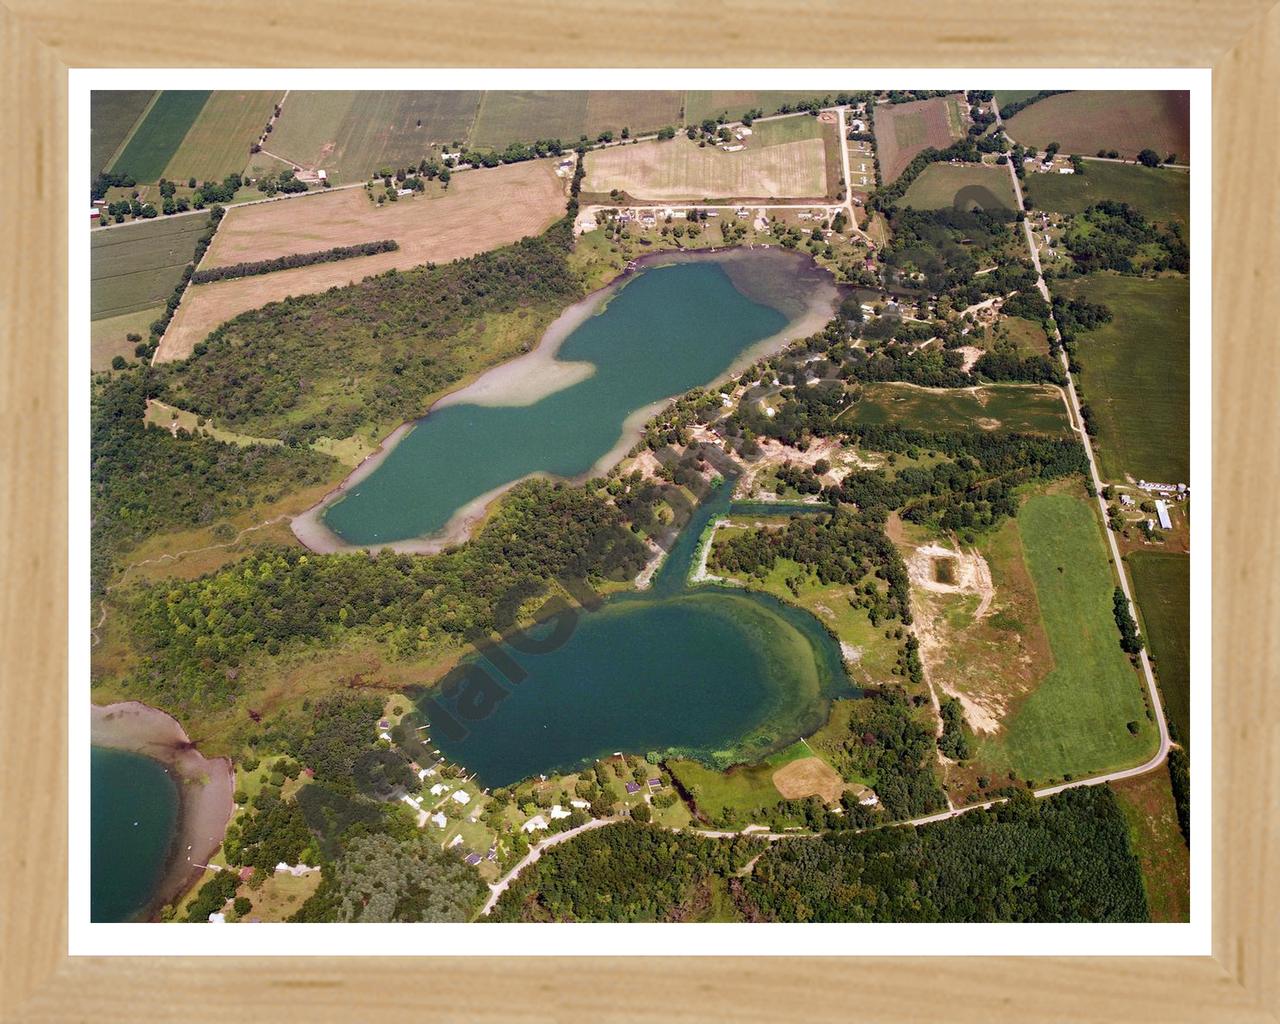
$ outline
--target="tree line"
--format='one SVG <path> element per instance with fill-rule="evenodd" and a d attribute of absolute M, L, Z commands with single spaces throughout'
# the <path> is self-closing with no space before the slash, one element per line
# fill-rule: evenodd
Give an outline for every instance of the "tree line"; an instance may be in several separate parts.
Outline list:
<path fill-rule="evenodd" d="M 380 240 L 345 246 L 338 246 L 323 250 L 292 254 L 264 260 L 244 262 L 194 271 L 190 282 L 199 285 L 216 281 L 260 275 L 277 271 L 309 266 L 320 263 L 337 261 L 399 250 L 399 244 L 393 240 Z"/>

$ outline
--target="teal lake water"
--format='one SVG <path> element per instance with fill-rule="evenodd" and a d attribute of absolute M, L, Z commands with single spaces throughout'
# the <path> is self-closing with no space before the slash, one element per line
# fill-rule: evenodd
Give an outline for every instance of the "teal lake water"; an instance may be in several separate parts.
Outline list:
<path fill-rule="evenodd" d="M 93 747 L 91 753 L 91 920 L 97 922 L 122 922 L 134 919 L 149 903 L 159 882 L 175 833 L 179 809 L 177 785 L 163 765 L 149 758 L 124 751 Z"/>
<path fill-rule="evenodd" d="M 569 478 L 587 473 L 621 441 L 627 417 L 648 406 L 718 378 L 751 348 L 781 332 L 820 295 L 835 294 L 828 275 L 792 252 L 737 250 L 733 253 L 640 270 L 609 296 L 588 300 L 605 306 L 566 336 L 556 357 L 562 362 L 586 362 L 596 367 L 591 376 L 526 405 L 445 404 L 418 422 L 372 473 L 355 483 L 323 513 L 324 525 L 345 542 L 357 545 L 385 544 L 439 533 L 461 509 L 504 485 L 538 472 Z"/>
<path fill-rule="evenodd" d="M 439 718 L 439 707 L 451 712 L 450 701 L 426 696 L 419 708 L 432 724 L 431 739 L 445 757 L 468 768 L 486 786 L 504 786 L 531 776 L 572 770 L 613 753 L 678 753 L 718 765 L 754 761 L 818 729 L 826 720 L 832 698 L 857 694 L 845 674 L 838 645 L 810 614 L 765 595 L 714 585 L 686 584 L 705 524 L 732 511 L 732 483 L 724 483 L 698 509 L 673 546 L 650 591 L 624 593 L 608 598 L 598 610 L 582 613 L 569 640 L 550 654 L 525 655 L 505 648 L 529 675 L 517 685 L 508 684 L 492 667 L 476 659 L 507 694 L 484 719 L 464 722 L 468 736 L 451 740 Z"/>

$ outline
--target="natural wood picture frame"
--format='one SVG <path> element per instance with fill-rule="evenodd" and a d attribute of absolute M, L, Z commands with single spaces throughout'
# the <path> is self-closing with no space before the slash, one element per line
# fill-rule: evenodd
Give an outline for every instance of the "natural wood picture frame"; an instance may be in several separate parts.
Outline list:
<path fill-rule="evenodd" d="M 1069 8 L 1007 4 L 992 8 L 909 0 L 891 23 L 875 5 L 815 2 L 799 6 L 729 5 L 698 15 L 671 0 L 630 8 L 566 0 L 542 9 L 481 1 L 461 9 L 428 9 L 394 0 L 359 6 L 318 0 L 284 25 L 259 5 L 233 0 L 203 7 L 156 0 L 141 23 L 128 8 L 54 0 L 10 0 L 0 8 L 0 51 L 7 202 L 0 206 L 2 373 L 0 377 L 0 463 L 4 476 L 0 533 L 0 645 L 7 699 L 0 729 L 0 1019 L 7 1021 L 346 1020 L 384 1013 L 456 1020 L 758 1020 L 790 1017 L 973 1021 L 1083 1020 L 1272 1021 L 1280 1019 L 1280 728 L 1277 724 L 1277 540 L 1268 525 L 1280 467 L 1280 356 L 1274 343 L 1280 297 L 1268 274 L 1279 264 L 1276 109 L 1280 101 L 1280 9 L 1267 0 L 1230 0 L 1206 7 L 1184 0 L 1122 5 L 1086 0 Z M 67 955 L 67 475 L 67 459 L 66 232 L 67 69 L 78 66 L 488 66 L 624 64 L 680 67 L 727 61 L 740 66 L 1157 66 L 1214 68 L 1214 541 L 1213 956 L 1200 958 L 1011 958 L 994 965 L 971 959 L 458 959 L 418 980 L 411 959 L 71 958 Z M 733 48 L 706 50 L 706 40 L 728 40 Z"/>

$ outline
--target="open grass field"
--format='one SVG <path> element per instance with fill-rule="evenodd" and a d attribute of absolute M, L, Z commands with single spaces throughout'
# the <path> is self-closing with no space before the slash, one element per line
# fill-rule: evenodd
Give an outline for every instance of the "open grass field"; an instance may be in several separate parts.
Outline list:
<path fill-rule="evenodd" d="M 138 222 L 93 233 L 91 237 L 91 319 L 115 317 L 166 303 L 180 279 L 183 268 L 192 260 L 197 237 L 205 231 L 208 223 L 207 213 Z"/>
<path fill-rule="evenodd" d="M 1155 922 L 1184 922 L 1189 920 L 1190 908 L 1189 851 L 1178 825 L 1175 805 L 1167 769 L 1162 766 L 1149 773 L 1110 784 L 1127 823 L 1131 845 L 1139 861 L 1151 919 Z"/>
<path fill-rule="evenodd" d="M 249 147 L 259 136 L 283 93 L 278 91 L 239 92 L 235 91 L 218 91 L 211 94 L 165 168 L 163 176 L 170 180 L 179 181 L 194 177 L 201 181 L 219 181 L 229 174 L 243 170 L 250 156 Z"/>
<path fill-rule="evenodd" d="M 1180 743 L 1189 748 L 1191 739 L 1189 662 L 1190 656 L 1190 556 L 1178 553 L 1139 550 L 1125 556 L 1132 577 L 1142 630 L 1154 663 L 1167 715 Z"/>
<path fill-rule="evenodd" d="M 877 152 L 880 160 L 883 179 L 886 184 L 892 183 L 918 153 L 929 147 L 944 149 L 963 134 L 954 128 L 954 115 L 949 111 L 950 97 L 935 97 L 930 99 L 898 104 L 878 104 L 875 109 L 875 132 Z"/>
<path fill-rule="evenodd" d="M 977 426 L 983 429 L 1066 435 L 1070 430 L 1067 412 L 1059 391 L 1054 387 L 1000 384 L 961 389 L 929 389 L 901 383 L 871 383 L 863 386 L 861 399 L 850 406 L 840 417 L 844 422 L 871 425 L 902 424 L 922 429 L 947 430 L 967 429 Z"/>
<path fill-rule="evenodd" d="M 481 96 L 480 92 L 336 91 L 291 91 L 283 103 L 282 113 L 264 147 L 267 152 L 308 169 L 325 169 L 334 184 L 363 180 L 381 167 L 416 166 L 434 146 L 447 146 L 468 140 Z"/>
<path fill-rule="evenodd" d="M 398 241 L 397 251 L 191 287 L 166 333 L 157 357 L 162 362 L 185 357 L 214 327 L 237 314 L 294 295 L 318 292 L 394 268 L 405 269 L 429 262 L 444 262 L 475 254 L 543 231 L 564 213 L 564 184 L 554 173 L 554 162 L 545 159 L 459 173 L 444 192 L 375 207 L 363 189 L 343 189 L 228 210 L 202 265 L 217 266 L 388 238 Z"/>
<path fill-rule="evenodd" d="M 988 342 L 985 347 L 988 351 L 993 347 L 994 339 L 1007 339 L 1013 342 L 1020 356 L 1050 355 L 1049 339 L 1040 323 L 1022 317 L 1010 316 L 1001 319 L 996 328 L 988 337 Z"/>
<path fill-rule="evenodd" d="M 763 144 L 753 138 L 746 149 L 731 153 L 712 146 L 701 147 L 683 136 L 668 141 L 643 143 L 594 151 L 587 155 L 584 192 L 607 192 L 616 188 L 636 199 L 661 201 L 717 199 L 820 198 L 827 195 L 826 144 L 820 135 L 821 126 L 811 118 L 790 118 L 813 133 L 808 137 L 773 145 Z"/>
<path fill-rule="evenodd" d="M 1156 725 L 1148 719 L 1142 683 L 1119 646 L 1119 634 L 1111 611 L 1114 581 L 1100 524 L 1090 504 L 1082 498 L 1057 494 L 1032 496 L 1021 507 L 1017 519 L 1025 557 L 1052 652 L 1053 667 L 1006 720 L 1000 733 L 980 739 L 976 759 L 998 771 L 1008 769 L 1037 784 L 1071 775 L 1076 778 L 1140 764 L 1157 747 Z M 1137 734 L 1131 734 L 1127 723 L 1133 723 Z"/>
<path fill-rule="evenodd" d="M 684 95 L 685 123 L 696 124 L 706 119 L 727 114 L 729 120 L 738 120 L 750 110 L 762 110 L 765 116 L 772 115 L 784 104 L 791 104 L 826 95 L 822 92 L 808 91 L 763 91 L 751 90 L 723 91 L 689 91 Z"/>
<path fill-rule="evenodd" d="M 166 90 L 160 94 L 111 166 L 111 172 L 129 174 L 139 182 L 154 182 L 164 175 L 171 159 L 177 151 L 211 95 L 210 91 L 178 91 Z"/>
<path fill-rule="evenodd" d="M 986 210 L 1001 208 L 1007 210 L 1016 210 L 1016 202 L 1007 168 L 992 165 L 936 163 L 929 165 L 911 184 L 899 204 L 923 210 L 949 208 L 972 209 L 976 206 Z"/>
<path fill-rule="evenodd" d="M 714 820 L 727 811 L 749 817 L 754 811 L 775 806 L 785 798 L 774 782 L 775 774 L 790 763 L 813 757 L 815 752 L 801 740 L 754 765 L 738 765 L 724 772 L 709 768 L 696 761 L 678 759 L 665 761 L 665 766 L 687 792 L 692 793 L 699 810 Z"/>
<path fill-rule="evenodd" d="M 1189 93 L 1151 90 L 1115 91 L 1094 91 L 1084 90 L 1059 94 L 1039 101 L 1023 109 L 1004 124 L 1010 138 L 1024 145 L 1041 149 L 1056 141 L 1063 152 L 1091 156 L 1102 150 L 1115 150 L 1124 158 L 1134 158 L 1143 148 L 1152 148 L 1163 158 L 1170 153 L 1176 154 L 1180 163 L 1188 163 L 1190 122 Z"/>
<path fill-rule="evenodd" d="M 1101 200 L 1114 200 L 1127 203 L 1157 223 L 1177 222 L 1185 227 L 1189 224 L 1189 172 L 1176 170 L 1148 168 L 1140 165 L 1114 163 L 1094 160 L 1085 162 L 1086 174 L 1063 175 L 1052 173 L 1027 173 L 1023 183 L 1024 194 L 1029 195 L 1038 209 L 1064 214 L 1077 214 Z"/>
<path fill-rule="evenodd" d="M 1096 453 L 1103 479 L 1119 481 L 1126 478 L 1186 483 L 1190 476 L 1189 428 L 1190 400 L 1189 284 L 1185 278 L 1146 279 L 1097 274 L 1052 285 L 1056 292 L 1108 305 L 1114 320 L 1095 331 L 1078 336 L 1077 357 L 1084 368 L 1079 381 L 1096 422 Z"/>
<path fill-rule="evenodd" d="M 131 361 L 135 359 L 134 350 L 137 343 L 126 339 L 129 333 L 137 333 L 144 339 L 148 338 L 150 325 L 160 317 L 164 310 L 163 305 L 156 305 L 129 313 L 92 320 L 90 335 L 90 368 L 95 371 L 109 369 L 114 356 L 119 355 Z"/>
<path fill-rule="evenodd" d="M 90 153 L 91 173 L 96 174 L 107 167 L 115 154 L 124 142 L 155 94 L 153 90 L 95 90 L 91 93 L 90 106 Z"/>

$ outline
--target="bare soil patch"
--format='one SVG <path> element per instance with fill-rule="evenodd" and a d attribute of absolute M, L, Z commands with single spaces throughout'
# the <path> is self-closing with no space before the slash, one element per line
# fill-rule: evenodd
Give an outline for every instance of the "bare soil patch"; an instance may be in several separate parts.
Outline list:
<path fill-rule="evenodd" d="M 564 212 L 564 183 L 554 174 L 554 161 L 532 161 L 458 174 L 444 193 L 431 199 L 424 196 L 375 207 L 362 189 L 345 189 L 306 197 L 229 209 L 202 266 L 210 267 L 264 259 L 388 238 L 399 243 L 399 251 L 190 287 L 159 348 L 158 363 L 185 358 L 210 331 L 235 315 L 294 295 L 309 294 L 354 283 L 374 274 L 471 256 L 543 231 Z"/>
<path fill-rule="evenodd" d="M 948 97 L 936 97 L 931 99 L 899 104 L 879 104 L 875 111 L 875 132 L 877 152 L 881 162 L 883 180 L 888 184 L 894 182 L 915 156 L 927 148 L 945 149 L 953 142 L 953 133 L 947 107 Z"/>
<path fill-rule="evenodd" d="M 779 769 L 772 775 L 772 781 L 779 792 L 785 799 L 800 799 L 817 794 L 827 804 L 838 802 L 844 790 L 844 782 L 832 767 L 816 755 L 793 761 Z"/>

